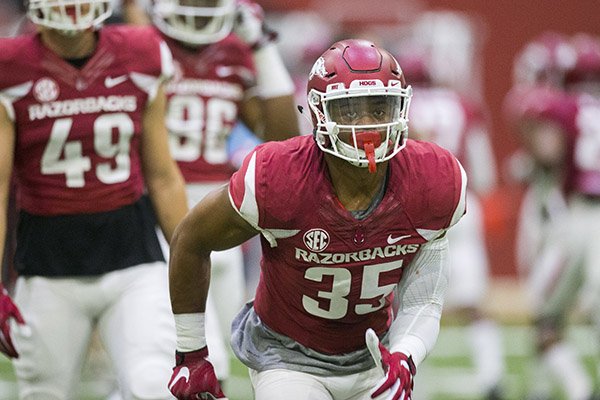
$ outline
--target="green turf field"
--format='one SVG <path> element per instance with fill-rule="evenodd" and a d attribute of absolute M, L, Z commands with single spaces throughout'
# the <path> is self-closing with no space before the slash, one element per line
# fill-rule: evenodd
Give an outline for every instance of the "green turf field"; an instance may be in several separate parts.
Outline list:
<path fill-rule="evenodd" d="M 443 326 L 435 350 L 419 369 L 417 376 L 414 400 L 480 400 L 475 383 L 475 379 L 469 356 L 470 351 L 464 329 L 456 326 Z M 502 332 L 506 352 L 507 372 L 504 388 L 511 400 L 525 400 L 530 377 L 528 367 L 531 363 L 531 330 L 524 326 L 504 326 Z M 110 371 L 103 370 L 105 365 L 101 357 L 96 356 L 87 365 L 83 375 L 81 395 L 77 399 L 86 400 L 95 400 L 106 399 L 111 389 L 112 383 Z M 598 350 L 597 338 L 590 329 L 579 326 L 569 330 L 569 336 L 573 339 L 580 354 L 584 358 L 590 372 L 595 374 L 595 362 Z M 238 363 L 234 361 L 232 378 L 225 390 L 230 400 L 251 400 L 252 396 L 246 370 Z M 17 399 L 13 373 L 8 359 L 0 356 L 0 400 Z M 556 399 L 564 400 L 563 396 L 557 392 Z"/>

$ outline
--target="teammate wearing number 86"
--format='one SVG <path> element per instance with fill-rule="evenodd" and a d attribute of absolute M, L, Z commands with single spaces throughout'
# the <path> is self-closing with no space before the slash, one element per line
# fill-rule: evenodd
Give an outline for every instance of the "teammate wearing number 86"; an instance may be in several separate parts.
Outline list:
<path fill-rule="evenodd" d="M 177 229 L 172 242 L 170 264 L 170 294 L 178 334 L 177 362 L 169 386 L 178 399 L 191 399 L 198 395 L 224 398 L 208 362 L 203 326 L 212 251 L 232 247 L 260 233 L 262 249 L 261 274 L 255 298 L 242 309 L 232 324 L 232 346 L 237 357 L 249 367 L 256 400 L 289 399 L 293 400 L 372 399 L 412 399 L 413 375 L 436 342 L 448 275 L 448 246 L 445 234 L 465 213 L 466 176 L 456 157 L 434 144 L 408 140 L 407 113 L 412 93 L 396 60 L 385 50 L 366 40 L 350 39 L 334 43 L 314 64 L 308 83 L 308 101 L 313 116 L 314 134 L 261 145 L 248 155 L 240 169 L 232 177 L 228 186 L 212 192 L 189 212 Z"/>
<path fill-rule="evenodd" d="M 28 15 L 39 28 L 36 33 L 0 41 L 0 210 L 0 243 L 6 234 L 5 212 L 11 174 L 15 174 L 20 213 L 15 264 L 18 274 L 13 301 L 5 290 L 0 296 L 1 350 L 13 359 L 21 399 L 79 399 L 76 386 L 93 327 L 97 329 L 119 378 L 123 399 L 167 399 L 171 396 L 164 384 L 170 373 L 175 331 L 168 303 L 167 269 L 156 233 L 152 205 L 162 229 L 168 240 L 187 210 L 184 181 L 169 151 L 164 119 L 165 97 L 162 83 L 172 72 L 171 56 L 166 45 L 150 28 L 100 27 L 111 12 L 110 0 L 29 0 Z M 143 196 L 146 190 L 151 203 Z"/>

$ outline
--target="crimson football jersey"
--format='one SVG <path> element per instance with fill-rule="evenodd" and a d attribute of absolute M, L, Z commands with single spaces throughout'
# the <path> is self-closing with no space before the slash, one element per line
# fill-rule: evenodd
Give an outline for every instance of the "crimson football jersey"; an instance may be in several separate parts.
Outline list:
<path fill-rule="evenodd" d="M 108 26 L 98 31 L 99 38 L 95 52 L 81 69 L 76 68 L 43 45 L 38 34 L 26 35 L 11 39 L 0 39 L 0 100 L 7 110 L 16 127 L 15 171 L 19 192 L 19 207 L 30 213 L 40 215 L 61 215 L 91 213 L 113 210 L 135 202 L 142 195 L 144 187 L 140 156 L 143 114 L 149 99 L 153 98 L 164 78 L 172 74 L 171 57 L 167 47 L 152 29 L 127 26 Z"/>
<path fill-rule="evenodd" d="M 338 201 L 329 178 L 322 151 L 317 147 L 312 136 L 302 136 L 282 142 L 271 142 L 261 145 L 247 157 L 241 169 L 232 176 L 229 188 L 232 204 L 249 223 L 261 231 L 263 252 L 261 275 L 254 303 L 255 310 L 266 326 L 295 340 L 305 346 L 326 354 L 342 354 L 364 348 L 364 331 L 372 327 L 380 336 L 388 329 L 392 318 L 392 292 L 402 277 L 404 268 L 412 261 L 422 245 L 436 237 L 459 220 L 465 210 L 466 179 L 462 168 L 454 156 L 435 144 L 409 140 L 406 147 L 390 161 L 386 192 L 379 205 L 365 219 L 357 219 Z"/>
<path fill-rule="evenodd" d="M 167 86 L 168 105 L 167 110 L 167 125 L 170 135 L 170 147 L 172 156 L 177 162 L 186 182 L 191 183 L 221 181 L 228 180 L 234 170 L 228 161 L 227 146 L 227 139 L 233 127 L 239 118 L 241 101 L 247 96 L 247 90 L 255 85 L 256 73 L 252 56 L 252 50 L 235 35 L 231 34 L 219 42 L 198 48 L 191 48 L 182 45 L 167 36 L 163 36 L 173 55 L 175 68 L 174 78 Z"/>

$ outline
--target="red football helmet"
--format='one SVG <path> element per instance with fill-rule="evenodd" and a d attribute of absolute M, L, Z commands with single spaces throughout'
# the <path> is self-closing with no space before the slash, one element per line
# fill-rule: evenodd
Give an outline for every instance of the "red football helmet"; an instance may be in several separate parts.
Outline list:
<path fill-rule="evenodd" d="M 408 133 L 408 112 L 412 91 L 411 87 L 406 84 L 400 65 L 390 53 L 365 40 L 352 39 L 336 42 L 317 59 L 310 73 L 307 87 L 308 103 L 311 113 L 317 145 L 325 152 L 334 155 L 360 167 L 368 167 L 371 172 L 375 172 L 376 164 L 390 159 L 405 146 Z"/>
<path fill-rule="evenodd" d="M 568 85 L 600 83 L 600 38 L 586 33 L 579 33 L 574 36 L 571 42 L 576 55 L 574 64 L 567 71 L 565 75 L 565 84 Z"/>
<path fill-rule="evenodd" d="M 434 80 L 430 66 L 430 63 L 424 53 L 412 52 L 408 54 L 397 56 L 402 68 L 406 81 L 410 82 L 411 86 L 419 87 L 424 86 L 426 87 L 434 85 Z"/>
<path fill-rule="evenodd" d="M 523 48 L 515 58 L 513 69 L 513 77 L 516 84 L 548 84 L 552 86 L 563 87 L 565 72 L 574 65 L 576 59 L 576 55 L 568 37 L 560 33 L 551 31 L 546 31 L 536 37 Z"/>

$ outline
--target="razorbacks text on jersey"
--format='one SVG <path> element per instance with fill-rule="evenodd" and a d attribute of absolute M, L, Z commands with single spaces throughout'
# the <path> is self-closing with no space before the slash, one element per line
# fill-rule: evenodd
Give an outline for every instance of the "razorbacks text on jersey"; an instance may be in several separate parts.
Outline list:
<path fill-rule="evenodd" d="M 466 178 L 460 164 L 449 152 L 434 144 L 409 140 L 406 147 L 391 160 L 386 191 L 381 202 L 371 214 L 362 219 L 357 219 L 339 203 L 329 180 L 323 153 L 315 144 L 312 136 L 302 136 L 282 142 L 271 142 L 261 145 L 247 157 L 241 169 L 232 176 L 229 189 L 232 204 L 250 224 L 261 231 L 263 252 L 261 276 L 254 304 L 256 312 L 268 327 L 295 340 L 303 345 L 325 354 L 347 353 L 364 347 L 364 331 L 371 326 L 380 336 L 387 330 L 393 317 L 391 305 L 393 290 L 401 279 L 404 267 L 410 263 L 424 243 L 435 238 L 459 220 L 465 211 Z M 303 193 L 297 197 L 291 193 Z"/>
<path fill-rule="evenodd" d="M 255 84 L 256 74 L 251 48 L 233 34 L 218 42 L 197 48 L 186 47 L 166 36 L 162 35 L 174 57 L 175 72 L 174 77 L 166 87 L 168 100 L 167 125 L 170 135 L 170 149 L 187 183 L 225 181 L 230 177 L 234 169 L 228 161 L 227 146 L 227 138 L 239 118 L 241 101 L 247 96 L 247 90 Z"/>
<path fill-rule="evenodd" d="M 110 26 L 98 32 L 99 38 L 97 50 L 80 70 L 62 59 L 42 44 L 38 33 L 0 41 L 0 99 L 16 125 L 15 173 L 19 186 L 19 207 L 31 213 L 39 215 L 64 215 L 108 211 L 136 202 L 143 193 L 143 179 L 139 154 L 142 117 L 148 99 L 153 97 L 164 78 L 172 74 L 171 56 L 163 41 L 148 28 Z"/>

